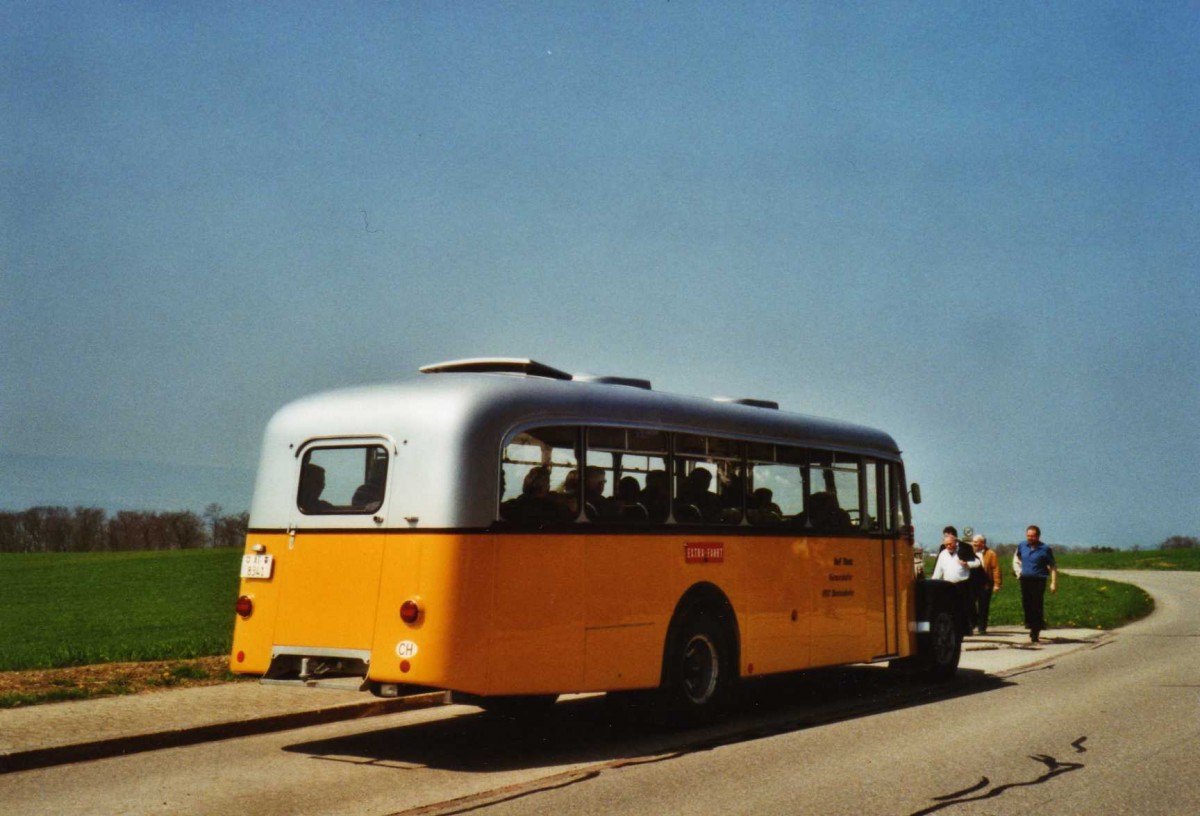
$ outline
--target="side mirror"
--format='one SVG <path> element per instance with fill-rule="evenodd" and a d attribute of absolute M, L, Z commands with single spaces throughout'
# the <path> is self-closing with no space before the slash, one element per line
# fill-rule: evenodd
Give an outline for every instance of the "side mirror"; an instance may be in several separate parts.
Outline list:
<path fill-rule="evenodd" d="M 921 493 L 919 483 L 912 482 L 910 486 L 910 492 L 913 504 L 921 504 Z"/>

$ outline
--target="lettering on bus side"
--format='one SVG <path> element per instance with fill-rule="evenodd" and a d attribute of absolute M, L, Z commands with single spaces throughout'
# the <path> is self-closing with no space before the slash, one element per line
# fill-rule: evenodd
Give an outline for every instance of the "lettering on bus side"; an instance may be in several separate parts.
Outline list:
<path fill-rule="evenodd" d="M 684 546 L 685 563 L 692 564 L 724 563 L 724 542 L 687 542 Z"/>
<path fill-rule="evenodd" d="M 824 588 L 821 593 L 823 598 L 848 598 L 853 597 L 855 593 L 854 589 L 844 586 L 845 584 L 853 582 L 855 576 L 853 572 L 830 571 L 827 575 L 827 581 L 832 584 L 842 584 L 843 586 Z M 836 555 L 833 559 L 833 567 L 838 568 L 854 567 L 854 558 Z"/>

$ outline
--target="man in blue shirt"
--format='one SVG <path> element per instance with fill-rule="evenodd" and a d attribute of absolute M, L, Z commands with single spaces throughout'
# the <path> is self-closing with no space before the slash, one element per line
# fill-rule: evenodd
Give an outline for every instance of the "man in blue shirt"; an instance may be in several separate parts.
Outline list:
<path fill-rule="evenodd" d="M 1014 570 L 1019 577 L 1025 626 L 1029 629 L 1031 642 L 1039 642 L 1040 633 L 1046 626 L 1044 615 L 1044 597 L 1047 581 L 1051 592 L 1056 594 L 1057 570 L 1053 554 L 1049 546 L 1040 541 L 1040 527 L 1031 524 L 1026 531 L 1026 541 L 1019 544 L 1014 560 Z"/>

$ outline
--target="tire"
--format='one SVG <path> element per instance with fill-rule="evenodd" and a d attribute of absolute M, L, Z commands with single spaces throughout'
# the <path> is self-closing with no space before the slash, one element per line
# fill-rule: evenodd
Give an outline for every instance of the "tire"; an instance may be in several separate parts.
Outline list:
<path fill-rule="evenodd" d="M 471 700 L 471 704 L 479 706 L 489 716 L 517 719 L 527 719 L 546 715 L 550 710 L 557 700 L 558 695 L 552 694 L 544 695 L 522 695 L 479 697 Z"/>
<path fill-rule="evenodd" d="M 678 627 L 666 653 L 664 669 L 664 682 L 661 692 L 668 723 L 678 725 L 696 725 L 711 721 L 727 703 L 732 677 L 730 638 L 727 630 L 711 611 L 702 610 L 688 614 Z"/>
<path fill-rule="evenodd" d="M 962 638 L 959 618 L 952 609 L 943 604 L 935 604 L 929 617 L 930 629 L 927 638 L 919 644 L 924 647 L 922 656 L 923 674 L 929 679 L 941 682 L 948 681 L 956 674 L 961 654 Z"/>

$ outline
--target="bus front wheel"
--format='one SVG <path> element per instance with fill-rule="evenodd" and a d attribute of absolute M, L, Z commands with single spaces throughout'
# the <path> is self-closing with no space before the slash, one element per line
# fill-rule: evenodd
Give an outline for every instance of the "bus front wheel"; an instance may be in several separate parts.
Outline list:
<path fill-rule="evenodd" d="M 949 680 L 955 675 L 960 659 L 962 642 L 957 616 L 945 605 L 939 604 L 934 606 L 929 620 L 930 628 L 924 660 L 924 674 L 932 680 L 941 681 Z"/>

